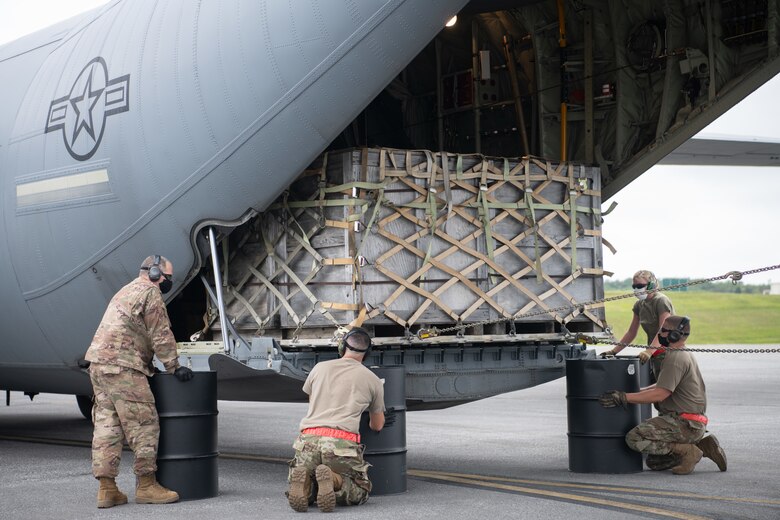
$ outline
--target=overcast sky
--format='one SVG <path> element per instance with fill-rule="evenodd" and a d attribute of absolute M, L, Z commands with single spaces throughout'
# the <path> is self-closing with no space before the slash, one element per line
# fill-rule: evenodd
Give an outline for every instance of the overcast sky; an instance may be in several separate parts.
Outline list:
<path fill-rule="evenodd" d="M 775 167 L 732 167 L 654 166 L 611 199 L 619 203 L 616 209 L 604 218 L 604 237 L 618 250 L 616 255 L 604 249 L 605 269 L 615 272 L 614 278 L 627 278 L 641 268 L 652 270 L 660 277 L 708 278 L 734 270 L 743 271 L 761 267 L 780 264 L 780 169 Z M 738 137 L 759 137 L 780 140 L 780 104 L 777 100 L 780 89 L 780 77 L 775 77 L 706 128 L 701 134 L 723 134 Z M 780 281 L 780 270 L 748 276 L 743 281 L 754 284 Z"/>
<path fill-rule="evenodd" d="M 638 269 L 650 269 L 660 277 L 683 277 L 702 278 L 720 275 L 732 270 L 742 271 L 780 263 L 780 199 L 780 173 L 777 168 L 746 168 L 655 166 L 612 198 L 619 206 L 605 218 L 604 237 L 618 249 L 615 255 L 604 248 L 605 269 L 614 272 L 617 279 L 628 278 Z M 774 78 L 702 132 L 741 136 L 750 136 L 780 139 L 780 78 Z M 107 0 L 0 0 L 0 44 L 14 39 L 105 3 Z M 748 283 L 765 283 L 773 279 L 780 282 L 780 270 L 751 276 L 744 280 Z"/>

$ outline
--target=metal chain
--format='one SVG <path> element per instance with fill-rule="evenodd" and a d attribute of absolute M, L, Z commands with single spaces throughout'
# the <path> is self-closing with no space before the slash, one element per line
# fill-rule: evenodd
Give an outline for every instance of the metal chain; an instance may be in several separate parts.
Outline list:
<path fill-rule="evenodd" d="M 710 353 L 780 353 L 780 348 L 726 348 L 722 349 L 708 348 L 700 348 L 684 346 L 685 347 L 666 347 L 660 346 L 655 348 L 658 350 L 683 350 L 691 352 Z M 581 334 L 576 334 L 573 339 L 583 344 L 605 344 L 624 347 L 641 349 L 644 350 L 650 347 L 643 345 L 624 343 L 617 341 L 605 339 L 600 339 L 593 336 L 589 336 Z"/>
<path fill-rule="evenodd" d="M 460 324 L 439 329 L 437 327 L 421 328 L 416 334 L 418 339 L 425 339 L 449 332 L 458 331 L 468 328 L 507 322 L 523 318 L 549 314 L 576 309 L 583 310 L 587 307 L 612 301 L 634 297 L 634 292 L 626 294 L 601 298 L 585 302 L 548 309 L 542 309 L 521 314 L 465 324 Z M 748 275 L 780 269 L 780 264 L 744 271 L 730 271 L 725 274 L 704 279 L 694 280 L 655 289 L 650 292 L 661 292 L 730 278 L 735 286 L 739 280 Z"/>

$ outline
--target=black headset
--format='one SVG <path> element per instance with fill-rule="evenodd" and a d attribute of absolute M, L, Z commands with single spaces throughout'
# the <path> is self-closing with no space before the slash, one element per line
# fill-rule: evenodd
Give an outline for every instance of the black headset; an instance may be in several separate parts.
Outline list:
<path fill-rule="evenodd" d="M 684 332 L 684 328 L 689 324 L 690 320 L 686 315 L 680 322 L 680 323 L 676 329 L 669 332 L 667 337 L 670 343 L 675 343 L 679 341 L 683 336 L 687 336 L 688 334 Z"/>
<path fill-rule="evenodd" d="M 147 267 L 142 267 L 142 270 L 148 271 L 148 277 L 150 281 L 155 282 L 161 278 L 163 274 L 160 265 L 162 260 L 160 255 L 154 255 L 153 261 L 151 265 Z"/>
<path fill-rule="evenodd" d="M 648 281 L 645 288 L 646 292 L 656 288 L 657 284 L 657 280 L 655 276 L 652 272 L 646 271 L 640 271 L 636 274 L 643 273 L 648 273 L 644 276 Z M 633 283 L 632 286 L 633 289 Z"/>
<path fill-rule="evenodd" d="M 341 358 L 344 354 L 346 349 L 361 353 L 366 357 L 371 350 L 372 346 L 371 338 L 366 330 L 360 327 L 355 327 L 348 331 L 341 339 L 338 346 L 338 353 Z M 368 340 L 368 344 L 365 350 L 358 349 L 353 347 L 346 342 L 348 338 L 355 335 L 364 335 Z"/>

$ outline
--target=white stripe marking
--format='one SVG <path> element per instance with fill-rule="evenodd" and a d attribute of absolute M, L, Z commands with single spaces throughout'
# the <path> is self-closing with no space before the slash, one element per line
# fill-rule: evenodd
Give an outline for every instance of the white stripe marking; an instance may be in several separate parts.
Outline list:
<path fill-rule="evenodd" d="M 93 171 L 38 181 L 30 182 L 17 185 L 16 192 L 17 198 L 60 190 L 76 188 L 93 185 L 108 183 L 108 174 L 107 169 L 103 169 Z"/>

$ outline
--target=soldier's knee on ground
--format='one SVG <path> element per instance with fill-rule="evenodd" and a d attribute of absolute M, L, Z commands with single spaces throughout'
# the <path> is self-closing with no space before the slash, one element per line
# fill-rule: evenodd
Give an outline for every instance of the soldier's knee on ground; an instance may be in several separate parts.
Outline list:
<path fill-rule="evenodd" d="M 342 487 L 336 494 L 337 503 L 340 505 L 349 505 L 351 506 L 364 504 L 368 500 L 371 487 L 368 481 L 364 482 L 345 477 Z"/>
<path fill-rule="evenodd" d="M 655 455 L 651 454 L 647 456 L 646 464 L 649 469 L 656 471 L 660 471 L 667 470 L 679 465 L 679 457 L 672 454 L 664 455 Z"/>

